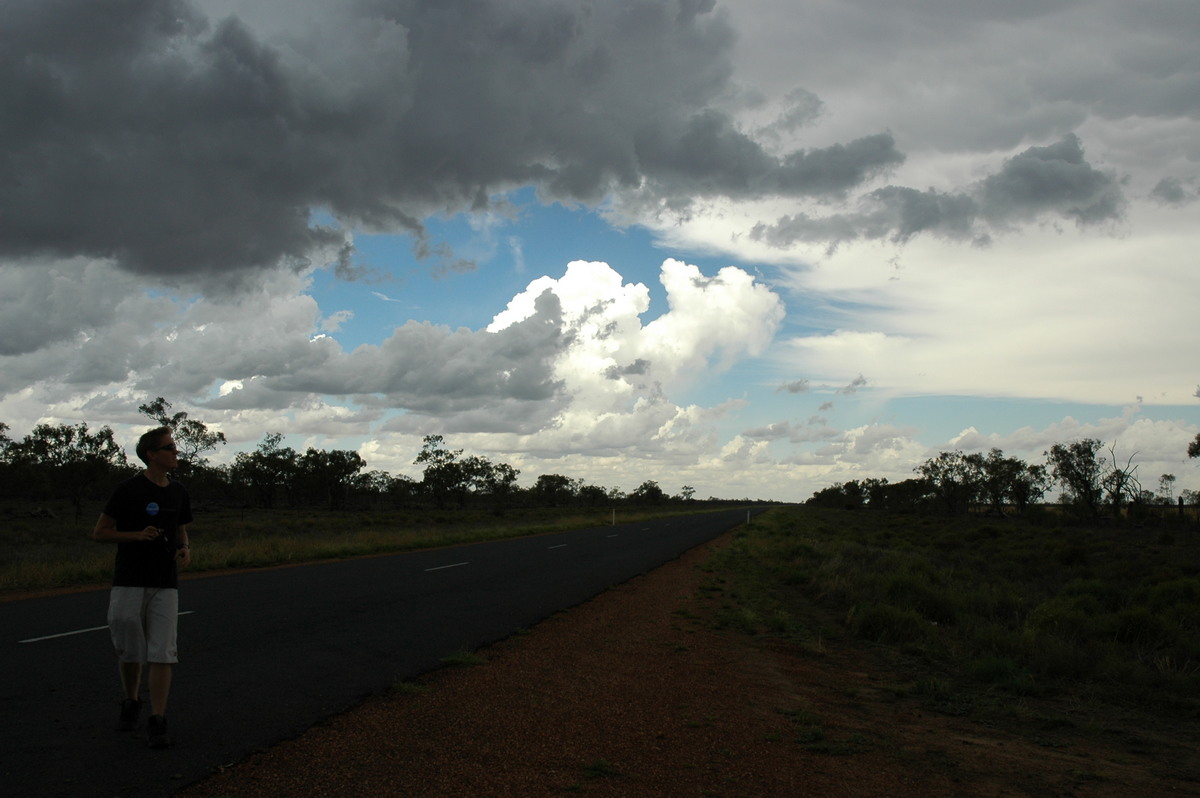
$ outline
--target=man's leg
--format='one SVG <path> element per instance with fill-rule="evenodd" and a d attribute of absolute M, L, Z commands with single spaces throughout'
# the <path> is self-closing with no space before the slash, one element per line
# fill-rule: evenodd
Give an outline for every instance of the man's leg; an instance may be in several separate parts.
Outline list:
<path fill-rule="evenodd" d="M 108 617 L 111 636 L 117 656 L 119 675 L 124 696 L 117 728 L 123 731 L 133 730 L 138 726 L 141 707 L 139 696 L 143 674 L 142 664 L 147 658 L 146 642 L 141 618 L 144 589 L 119 586 L 111 590 Z"/>
<path fill-rule="evenodd" d="M 138 697 L 140 689 L 142 669 L 140 662 L 127 662 L 119 660 L 119 671 L 125 698 L 122 703 L 117 727 L 118 731 L 130 731 L 138 727 L 141 710 L 141 702 Z"/>
<path fill-rule="evenodd" d="M 148 682 L 151 704 L 152 715 L 165 716 L 174 667 L 169 663 L 161 663 L 151 662 L 149 666 Z"/>
<path fill-rule="evenodd" d="M 119 661 L 119 669 L 121 681 L 126 699 L 137 701 L 139 695 L 141 680 L 142 666 L 140 662 L 129 662 Z"/>
<path fill-rule="evenodd" d="M 176 589 L 154 590 L 146 612 L 149 669 L 148 680 L 152 711 L 148 724 L 149 745 L 153 748 L 166 748 L 172 744 L 165 716 L 173 672 L 173 665 L 177 660 L 176 642 L 178 609 L 178 594 Z"/>

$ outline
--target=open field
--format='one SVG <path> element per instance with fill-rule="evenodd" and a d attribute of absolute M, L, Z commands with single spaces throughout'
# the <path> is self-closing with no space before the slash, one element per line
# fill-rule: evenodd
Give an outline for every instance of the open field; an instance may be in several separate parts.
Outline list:
<path fill-rule="evenodd" d="M 898 515 L 782 507 L 757 518 L 752 526 L 736 533 L 733 545 L 713 559 L 711 588 L 723 592 L 719 623 L 756 635 L 768 635 L 818 651 L 832 639 L 848 635 L 917 666 L 926 676 L 904 688 L 949 711 L 969 712 L 986 705 L 1001 711 L 1041 697 L 1106 702 L 1149 709 L 1159 717 L 1193 721 L 1200 717 L 1200 525 L 1159 519 L 1157 524 L 1070 525 L 1053 516 L 1041 516 L 1035 524 L 1016 519 Z"/>

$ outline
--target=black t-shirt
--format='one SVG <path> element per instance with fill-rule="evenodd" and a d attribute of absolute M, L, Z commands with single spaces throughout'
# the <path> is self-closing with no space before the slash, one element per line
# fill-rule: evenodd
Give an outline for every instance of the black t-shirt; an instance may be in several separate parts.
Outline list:
<path fill-rule="evenodd" d="M 179 585 L 175 555 L 180 544 L 178 527 L 192 522 L 192 514 L 188 494 L 184 487 L 173 479 L 164 487 L 155 484 L 142 473 L 117 486 L 104 508 L 105 514 L 116 519 L 116 530 L 124 532 L 138 531 L 153 525 L 162 531 L 154 541 L 118 542 L 113 585 L 118 586 L 175 588 Z"/>

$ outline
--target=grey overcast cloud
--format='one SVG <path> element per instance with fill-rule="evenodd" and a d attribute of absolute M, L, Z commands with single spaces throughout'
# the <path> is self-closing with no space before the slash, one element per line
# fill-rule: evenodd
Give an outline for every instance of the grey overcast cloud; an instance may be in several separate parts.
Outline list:
<path fill-rule="evenodd" d="M 1186 488 L 1200 488 L 1186 445 L 1200 429 L 1197 200 L 1200 195 L 1200 9 L 1193 0 L 1109 1 L 631 0 L 627 2 L 395 0 L 6 0 L 0 15 L 0 418 L 19 437 L 41 422 L 113 425 L 130 451 L 141 403 L 160 395 L 229 437 L 218 463 L 278 431 L 293 445 L 356 449 L 373 468 L 418 476 L 411 463 L 425 434 L 522 469 L 522 483 L 553 472 L 628 491 L 647 478 L 707 494 L 800 500 L 832 482 L 876 476 L 901 479 L 939 449 L 1002 450 L 1037 462 L 1052 443 L 1094 436 L 1137 454 L 1147 487 L 1168 471 Z"/>

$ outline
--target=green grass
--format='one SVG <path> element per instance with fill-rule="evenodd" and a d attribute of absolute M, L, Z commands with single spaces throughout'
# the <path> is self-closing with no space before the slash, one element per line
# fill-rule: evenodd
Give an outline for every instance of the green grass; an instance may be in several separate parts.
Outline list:
<path fill-rule="evenodd" d="M 1116 524 L 1091 528 L 970 516 L 957 518 L 787 507 L 772 509 L 735 532 L 733 544 L 715 555 L 705 569 L 722 584 L 715 625 L 748 634 L 784 637 L 810 651 L 837 636 L 852 637 L 920 664 L 931 674 L 924 683 L 929 702 L 964 712 L 972 704 L 962 691 L 1017 697 L 1079 691 L 1131 702 L 1149 702 L 1175 717 L 1200 717 L 1200 529 L 1193 523 L 1168 530 Z"/>
<path fill-rule="evenodd" d="M 611 508 L 588 512 L 577 508 L 509 510 L 503 517 L 487 511 L 429 510 L 358 512 L 332 512 L 316 510 L 260 509 L 198 511 L 190 529 L 193 559 L 188 573 L 257 568 L 325 560 L 377 555 L 607 525 L 612 522 Z M 0 505 L 0 595 L 62 588 L 103 586 L 110 580 L 115 546 L 93 542 L 90 536 L 95 517 L 76 522 L 69 506 L 38 504 L 54 512 L 54 517 L 31 514 L 36 506 L 10 502 Z M 685 513 L 677 508 L 659 509 L 624 508 L 617 511 L 617 523 Z M 686 512 L 710 510 L 699 504 Z"/>
<path fill-rule="evenodd" d="M 439 660 L 444 666 L 453 667 L 469 667 L 486 664 L 487 660 L 483 655 L 469 651 L 463 650 L 454 653 Z"/>

